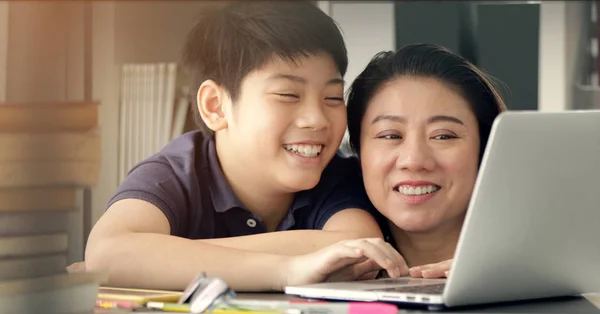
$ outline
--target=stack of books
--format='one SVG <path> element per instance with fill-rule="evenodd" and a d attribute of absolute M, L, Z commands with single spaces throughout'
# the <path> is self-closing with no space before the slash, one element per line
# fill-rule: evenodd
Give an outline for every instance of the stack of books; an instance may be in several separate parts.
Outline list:
<path fill-rule="evenodd" d="M 99 175 L 100 165 L 100 137 L 98 131 L 98 103 L 84 102 L 62 102 L 58 103 L 16 103 L 0 104 L 0 308 L 9 312 L 27 312 L 38 307 L 47 313 L 45 306 L 56 309 L 53 313 L 66 313 L 79 312 L 86 307 L 93 308 L 98 284 L 95 274 L 67 274 L 66 268 L 69 245 L 68 221 L 70 216 L 77 208 L 77 190 L 95 185 Z M 58 307 L 52 304 L 63 297 L 69 299 L 77 294 L 78 302 L 70 301 Z M 91 299 L 85 303 L 85 295 L 90 294 Z"/>

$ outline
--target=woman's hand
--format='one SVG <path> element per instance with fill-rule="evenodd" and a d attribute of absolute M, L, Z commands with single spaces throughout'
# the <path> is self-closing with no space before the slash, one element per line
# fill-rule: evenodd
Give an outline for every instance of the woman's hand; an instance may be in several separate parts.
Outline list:
<path fill-rule="evenodd" d="M 453 259 L 449 259 L 441 262 L 412 267 L 409 271 L 412 277 L 421 278 L 437 278 L 448 277 L 450 273 L 450 269 L 452 265 Z"/>
<path fill-rule="evenodd" d="M 403 258 L 390 244 L 379 238 L 362 239 L 341 241 L 315 252 L 304 255 L 290 257 L 287 264 L 284 268 L 286 281 L 285 285 L 298 285 L 315 283 L 327 281 L 348 281 L 368 279 L 373 279 L 381 269 L 386 270 L 389 276 L 393 278 L 408 274 L 408 268 Z"/>

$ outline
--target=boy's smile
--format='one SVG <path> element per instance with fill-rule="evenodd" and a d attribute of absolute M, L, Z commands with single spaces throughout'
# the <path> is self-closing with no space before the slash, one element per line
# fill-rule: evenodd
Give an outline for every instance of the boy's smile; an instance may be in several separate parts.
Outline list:
<path fill-rule="evenodd" d="M 300 166 L 309 167 L 319 166 L 321 163 L 321 159 L 320 154 L 324 146 L 325 145 L 312 141 L 303 141 L 301 142 L 296 142 L 292 144 L 284 144 L 283 147 L 289 154 L 293 162 L 297 162 Z"/>
<path fill-rule="evenodd" d="M 231 176 L 237 182 L 247 181 L 243 186 L 251 190 L 270 190 L 274 193 L 292 193 L 313 188 L 319 182 L 322 172 L 335 154 L 340 144 L 346 128 L 346 111 L 343 95 L 343 82 L 332 58 L 325 54 L 298 56 L 295 60 L 284 60 L 275 56 L 263 66 L 251 72 L 243 79 L 238 98 L 228 103 L 223 104 L 223 115 L 227 122 L 226 128 L 216 133 L 217 150 L 226 176 Z"/>
<path fill-rule="evenodd" d="M 324 145 L 320 144 L 300 143 L 295 143 L 293 144 L 284 144 L 283 147 L 286 150 L 294 154 L 299 155 L 303 157 L 317 157 L 320 153 Z"/>

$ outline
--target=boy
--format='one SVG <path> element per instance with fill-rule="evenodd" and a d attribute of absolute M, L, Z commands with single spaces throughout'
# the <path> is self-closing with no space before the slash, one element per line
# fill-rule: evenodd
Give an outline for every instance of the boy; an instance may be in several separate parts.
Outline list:
<path fill-rule="evenodd" d="M 187 133 L 174 140 L 160 152 L 134 167 L 109 203 L 108 208 L 91 232 L 86 250 L 86 269 L 91 270 L 108 269 L 110 285 L 148 288 L 181 290 L 200 272 L 223 278 L 233 289 L 247 291 L 282 290 L 284 285 L 322 280 L 343 265 L 327 265 L 323 270 L 324 256 L 315 251 L 342 240 L 368 237 L 381 238 L 381 233 L 374 219 L 364 210 L 370 205 L 362 186 L 358 164 L 338 157 L 336 153 L 346 127 L 346 110 L 343 98 L 343 77 L 347 67 L 346 49 L 341 35 L 333 20 L 309 2 L 299 1 L 208 3 L 198 23 L 189 35 L 184 51 L 184 64 L 189 70 L 195 94 L 195 112 L 202 131 Z M 363 251 L 373 250 L 380 242 L 359 240 Z"/>

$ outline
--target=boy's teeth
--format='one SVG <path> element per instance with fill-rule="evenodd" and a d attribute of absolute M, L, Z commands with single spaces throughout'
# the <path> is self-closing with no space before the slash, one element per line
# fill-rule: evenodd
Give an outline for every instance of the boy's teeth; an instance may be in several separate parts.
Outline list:
<path fill-rule="evenodd" d="M 403 194 L 408 195 L 423 195 L 432 193 L 440 189 L 439 187 L 435 185 L 419 186 L 418 187 L 403 185 L 405 186 L 400 186 L 396 188 L 397 191 Z"/>
<path fill-rule="evenodd" d="M 300 155 L 302 156 L 309 157 L 315 157 L 319 155 L 323 146 L 321 145 L 310 145 L 294 144 L 292 145 L 283 145 L 284 149 Z"/>

